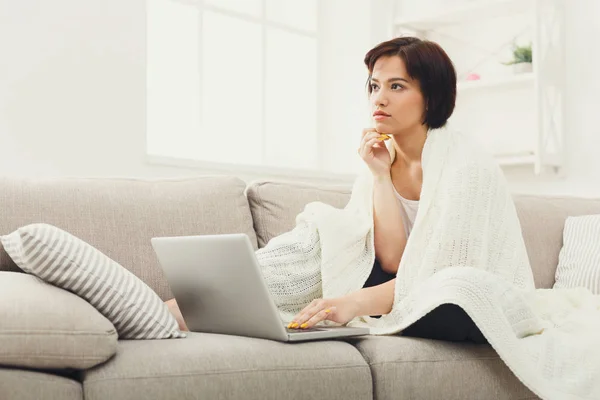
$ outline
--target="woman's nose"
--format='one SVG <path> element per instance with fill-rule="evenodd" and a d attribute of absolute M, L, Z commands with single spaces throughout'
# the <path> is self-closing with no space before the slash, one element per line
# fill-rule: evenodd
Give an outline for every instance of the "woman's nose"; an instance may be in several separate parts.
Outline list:
<path fill-rule="evenodd" d="M 384 92 L 385 91 L 381 90 L 376 93 L 375 93 L 373 97 L 373 101 L 374 105 L 378 107 L 387 105 L 387 97 Z"/>

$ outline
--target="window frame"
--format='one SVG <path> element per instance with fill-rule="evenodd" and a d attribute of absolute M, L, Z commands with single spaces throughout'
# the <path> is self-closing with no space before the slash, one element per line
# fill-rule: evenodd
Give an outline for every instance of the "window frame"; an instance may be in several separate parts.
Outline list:
<path fill-rule="evenodd" d="M 310 180 L 333 181 L 339 183 L 353 183 L 357 173 L 343 174 L 322 170 L 323 164 L 324 142 L 320 133 L 319 120 L 319 110 L 320 96 L 317 95 L 316 103 L 317 137 L 318 142 L 317 155 L 317 169 L 300 169 L 284 167 L 258 165 L 238 164 L 230 162 L 216 162 L 197 159 L 189 159 L 173 156 L 156 155 L 148 153 L 147 144 L 147 130 L 144 135 L 144 148 L 145 162 L 150 165 L 176 167 L 201 170 L 207 173 L 220 173 L 253 175 L 264 177 Z M 317 0 L 317 26 L 315 32 L 291 26 L 283 23 L 272 21 L 267 18 L 267 0 L 261 0 L 261 13 L 258 17 L 235 11 L 212 4 L 208 4 L 203 0 L 169 0 L 179 3 L 196 7 L 198 11 L 199 25 L 199 35 L 202 35 L 203 23 L 202 25 L 204 11 L 212 12 L 242 20 L 247 22 L 258 23 L 261 27 L 263 73 L 262 110 L 261 118 L 263 129 L 263 135 L 261 135 L 263 154 L 266 147 L 266 136 L 264 132 L 267 120 L 266 111 L 266 56 L 267 36 L 266 32 L 268 28 L 276 28 L 290 33 L 297 34 L 315 39 L 317 48 L 317 80 L 319 75 L 319 66 L 318 61 L 320 41 L 319 16 L 319 4 Z M 200 120 L 202 120 L 202 107 L 203 97 L 200 95 Z M 200 83 L 202 86 L 202 63 L 199 64 Z M 203 51 L 200 43 L 199 53 Z M 202 92 L 202 87 L 200 86 L 198 91 Z"/>

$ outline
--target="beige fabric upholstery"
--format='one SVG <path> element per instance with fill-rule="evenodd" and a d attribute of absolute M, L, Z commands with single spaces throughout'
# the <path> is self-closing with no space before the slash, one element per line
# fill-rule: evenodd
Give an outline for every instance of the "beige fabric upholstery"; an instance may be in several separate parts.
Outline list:
<path fill-rule="evenodd" d="M 85 372 L 83 381 L 85 398 L 89 400 L 132 400 L 175 399 L 179 400 L 206 399 L 284 400 L 289 399 L 357 400 L 372 399 L 372 382 L 369 368 L 357 349 L 342 341 L 330 341 L 287 344 L 268 340 L 213 334 L 190 333 L 188 338 L 179 340 L 137 341 L 120 341 L 117 355 L 103 366 Z"/>
<path fill-rule="evenodd" d="M 83 400 L 83 395 L 82 385 L 77 381 L 60 376 L 40 372 L 25 370 L 8 369 L 0 368 L 0 399 L 5 400 L 40 400 L 44 399 L 59 400 Z"/>
<path fill-rule="evenodd" d="M 551 288 L 555 281 L 555 274 L 558 263 L 559 254 L 562 247 L 563 230 L 567 216 L 574 216 L 600 213 L 600 199 L 590 199 L 559 197 L 548 197 L 525 195 L 514 195 L 515 203 L 520 220 L 524 238 L 537 287 L 546 288 Z"/>
<path fill-rule="evenodd" d="M 117 345 L 117 333 L 112 324 L 86 301 L 71 293 L 46 283 L 34 276 L 20 273 L 0 271 L 0 343 L 0 365 L 18 366 L 36 368 L 65 368 L 84 369 L 100 364 L 115 354 Z"/>
<path fill-rule="evenodd" d="M 47 179 L 33 180 L 0 178 L 0 235 L 9 233 L 22 226 L 32 223 L 45 223 L 56 226 L 91 244 L 106 255 L 131 271 L 149 285 L 163 300 L 173 298 L 150 242 L 150 237 L 218 233 L 247 233 L 256 248 L 256 242 L 249 206 L 244 194 L 245 183 L 237 177 L 205 176 L 196 178 L 151 180 L 131 179 Z"/>
<path fill-rule="evenodd" d="M 425 339 L 396 336 L 370 337 L 350 340 L 359 350 L 371 367 L 374 389 L 374 398 L 378 400 L 407 399 L 450 400 L 479 400 L 483 399 L 512 400 L 539 399 L 524 386 L 513 374 L 490 346 L 465 343 L 456 343 Z"/>
<path fill-rule="evenodd" d="M 344 208 L 350 198 L 351 188 L 344 186 L 317 186 L 305 184 L 270 181 L 255 181 L 248 185 L 246 193 L 252 214 L 259 247 L 264 247 L 270 239 L 292 229 L 295 225 L 295 217 L 302 211 L 308 202 L 319 201 L 340 208 Z"/>

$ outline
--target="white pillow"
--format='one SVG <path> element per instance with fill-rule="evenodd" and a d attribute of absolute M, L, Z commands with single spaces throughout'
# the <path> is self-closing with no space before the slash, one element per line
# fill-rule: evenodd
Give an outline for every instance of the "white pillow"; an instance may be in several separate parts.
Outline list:
<path fill-rule="evenodd" d="M 558 266 L 556 271 L 554 288 L 566 288 L 583 287 L 588 289 L 596 295 L 600 294 L 600 215 L 586 215 L 588 216 L 569 217 L 566 219 L 563 234 L 563 246 L 560 252 Z"/>
<path fill-rule="evenodd" d="M 0 237 L 6 252 L 23 271 L 37 276 L 48 283 L 72 292 L 86 300 L 111 322 L 117 330 L 120 339 L 155 339 L 185 337 L 186 335 L 178 329 L 178 323 L 158 295 L 141 280 L 125 268 L 86 242 L 54 226 L 46 224 L 32 224 L 20 228 L 8 235 Z"/>

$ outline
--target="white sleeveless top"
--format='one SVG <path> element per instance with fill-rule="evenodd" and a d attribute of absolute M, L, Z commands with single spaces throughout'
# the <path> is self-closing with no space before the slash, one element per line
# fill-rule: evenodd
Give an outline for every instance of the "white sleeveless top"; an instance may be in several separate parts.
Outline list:
<path fill-rule="evenodd" d="M 394 187 L 394 192 L 400 204 L 400 211 L 407 239 L 408 238 L 413 227 L 416 216 L 418 210 L 419 202 L 418 200 L 412 200 L 406 199 L 399 194 Z"/>

